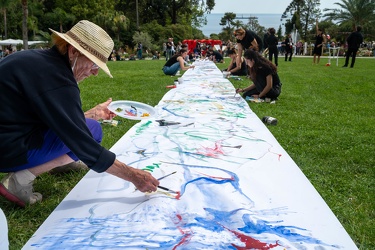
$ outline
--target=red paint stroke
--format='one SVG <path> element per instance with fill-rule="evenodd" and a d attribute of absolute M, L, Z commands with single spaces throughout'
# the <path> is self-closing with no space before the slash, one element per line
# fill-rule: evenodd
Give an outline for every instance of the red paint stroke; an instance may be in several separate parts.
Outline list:
<path fill-rule="evenodd" d="M 177 249 L 177 247 L 178 247 L 185 244 L 190 241 L 191 237 L 192 239 L 193 234 L 191 230 L 192 229 L 183 230 L 181 226 L 178 226 L 178 224 L 183 224 L 182 221 L 182 216 L 179 214 L 177 214 L 176 217 L 178 218 L 178 222 L 175 222 L 175 225 L 176 223 L 178 229 L 182 235 L 184 235 L 178 244 L 173 247 L 173 250 Z"/>
<path fill-rule="evenodd" d="M 204 146 L 202 151 L 199 151 L 196 153 L 210 157 L 217 158 L 219 154 L 224 155 L 224 152 L 220 143 L 219 142 L 215 142 L 215 147 L 213 148 L 205 147 Z"/>
<path fill-rule="evenodd" d="M 252 249 L 256 249 L 267 250 L 275 247 L 280 246 L 276 240 L 276 243 L 274 244 L 269 244 L 265 243 L 246 235 L 227 228 L 227 229 L 235 235 L 241 242 L 245 243 L 245 247 L 241 247 L 234 244 L 230 244 L 233 246 L 237 249 L 240 250 Z"/>
<path fill-rule="evenodd" d="M 127 110 L 125 110 L 126 114 L 129 116 L 135 116 L 137 115 Z"/>
<path fill-rule="evenodd" d="M 176 194 L 175 199 L 179 200 L 181 196 L 181 192 L 180 191 L 176 191 L 177 195 Z"/>
<path fill-rule="evenodd" d="M 209 174 L 202 173 L 198 171 L 195 171 L 200 174 L 211 178 L 211 179 L 224 180 L 230 180 L 234 181 L 235 180 L 233 176 L 229 177 L 230 178 L 226 177 L 222 177 L 207 175 Z"/>
<path fill-rule="evenodd" d="M 274 152 L 273 152 L 269 149 L 268 148 L 269 153 L 275 154 L 278 155 L 278 160 L 280 161 L 282 154 Z"/>

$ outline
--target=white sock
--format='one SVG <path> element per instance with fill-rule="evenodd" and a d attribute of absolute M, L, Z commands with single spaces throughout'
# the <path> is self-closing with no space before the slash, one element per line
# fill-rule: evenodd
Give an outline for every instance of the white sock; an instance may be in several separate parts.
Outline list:
<path fill-rule="evenodd" d="M 15 178 L 17 179 L 18 183 L 22 185 L 26 185 L 34 181 L 36 177 L 36 176 L 32 174 L 29 170 L 25 169 L 25 170 L 18 171 L 14 173 Z"/>

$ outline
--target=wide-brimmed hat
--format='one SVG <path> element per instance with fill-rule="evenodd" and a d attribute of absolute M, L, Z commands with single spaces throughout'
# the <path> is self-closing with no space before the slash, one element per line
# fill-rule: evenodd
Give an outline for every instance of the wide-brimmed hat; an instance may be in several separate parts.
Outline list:
<path fill-rule="evenodd" d="M 107 74 L 111 77 L 112 76 L 106 64 L 114 46 L 113 40 L 111 38 L 102 28 L 95 24 L 91 22 L 86 20 L 82 20 L 72 27 L 69 31 L 65 33 L 61 33 L 50 29 L 53 33 L 65 40 L 99 67 Z"/>

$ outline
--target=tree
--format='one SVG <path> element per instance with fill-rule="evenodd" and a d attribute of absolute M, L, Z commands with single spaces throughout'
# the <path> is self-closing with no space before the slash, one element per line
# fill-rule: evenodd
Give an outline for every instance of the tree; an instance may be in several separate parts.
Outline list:
<path fill-rule="evenodd" d="M 4 36 L 6 40 L 7 37 L 7 9 L 10 3 L 10 0 L 0 0 L 0 7 L 2 14 L 3 12 L 4 20 Z"/>
<path fill-rule="evenodd" d="M 289 15 L 293 18 L 288 20 L 285 27 L 286 29 L 286 33 L 290 33 L 294 29 L 299 30 L 305 42 L 307 39 L 309 29 L 315 22 L 316 18 L 320 16 L 320 9 L 318 8 L 320 4 L 320 0 L 293 0 L 286 9 L 283 14 L 283 17 L 287 16 L 289 12 Z"/>
<path fill-rule="evenodd" d="M 122 12 L 116 12 L 114 18 L 113 17 L 113 22 L 112 31 L 114 31 L 117 36 L 117 40 L 120 41 L 120 34 L 122 30 L 127 30 L 129 26 L 129 21 Z"/>
<path fill-rule="evenodd" d="M 37 34 L 42 36 L 47 40 L 50 36 L 49 28 L 62 32 L 66 32 L 79 20 L 85 19 L 94 22 L 103 28 L 110 36 L 121 40 L 121 42 L 132 48 L 133 42 L 132 36 L 136 30 L 135 23 L 136 18 L 135 5 L 135 0 L 0 0 L 0 15 L 2 14 L 0 21 L 0 29 L 2 34 L 6 33 L 7 37 L 11 37 L 17 39 L 25 38 L 30 39 Z M 162 34 L 148 32 L 156 42 L 158 42 L 168 37 L 172 37 L 180 39 L 197 39 L 204 38 L 203 34 L 198 28 L 202 23 L 206 22 L 204 15 L 212 10 L 215 4 L 215 0 L 138 0 L 139 6 L 140 26 L 138 30 L 145 32 L 142 27 L 154 21 L 162 27 Z M 121 15 L 126 17 L 126 28 L 123 24 Z M 26 10 L 28 10 L 28 18 L 23 18 Z M 29 8 L 23 8 L 26 3 Z M 28 30 L 24 35 L 23 30 Z M 180 9 L 175 6 L 182 6 Z"/>
<path fill-rule="evenodd" d="M 143 47 L 147 49 L 153 49 L 153 43 L 152 38 L 148 33 L 138 32 L 138 31 L 134 33 L 133 38 L 133 43 L 135 44 L 142 43 Z"/>
<path fill-rule="evenodd" d="M 226 28 L 230 29 L 228 30 L 233 30 L 232 26 L 236 25 L 235 24 L 235 21 L 234 21 L 236 17 L 236 14 L 232 12 L 226 12 L 223 17 L 222 17 L 220 22 L 219 25 L 224 26 L 223 29 Z"/>
<path fill-rule="evenodd" d="M 49 20 L 55 23 L 58 23 L 59 25 L 59 30 L 60 32 L 64 32 L 64 26 L 75 21 L 75 16 L 71 14 L 69 14 L 62 9 L 58 7 L 54 9 L 53 8 L 53 12 L 47 13 L 46 16 Z"/>
<path fill-rule="evenodd" d="M 136 20 L 137 14 L 140 18 L 139 22 L 141 27 L 144 24 L 149 23 L 155 20 L 163 26 L 171 24 L 186 24 L 198 26 L 200 22 L 205 22 L 203 17 L 205 13 L 210 13 L 215 4 L 215 0 L 138 0 L 138 14 L 136 10 L 136 2 L 127 0 L 118 0 L 116 7 L 117 10 L 123 10 L 127 17 L 132 20 Z"/>
<path fill-rule="evenodd" d="M 279 27 L 277 31 L 277 36 L 280 40 L 283 34 L 282 33 L 282 28 L 280 24 Z"/>
<path fill-rule="evenodd" d="M 28 48 L 28 28 L 27 24 L 28 14 L 28 1 L 26 0 L 21 0 L 22 6 L 23 19 L 22 20 L 22 33 L 23 43 L 23 47 L 26 51 Z"/>
<path fill-rule="evenodd" d="M 259 35 L 259 36 L 263 37 L 264 33 L 266 32 L 266 28 L 265 27 L 260 25 L 257 17 L 249 17 L 248 22 L 244 27 L 246 29 L 252 30 L 253 31 Z"/>
<path fill-rule="evenodd" d="M 323 16 L 328 20 L 335 21 L 341 26 L 350 28 L 354 31 L 356 26 L 362 26 L 364 30 L 369 30 L 373 29 L 375 22 L 375 0 L 342 0 L 341 2 L 334 3 L 341 8 L 328 9 L 324 9 L 325 12 L 328 12 Z"/>

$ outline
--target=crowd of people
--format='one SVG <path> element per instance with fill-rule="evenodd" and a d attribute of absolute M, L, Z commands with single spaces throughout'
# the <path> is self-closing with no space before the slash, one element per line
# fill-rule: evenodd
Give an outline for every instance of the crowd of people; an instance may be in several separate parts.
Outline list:
<path fill-rule="evenodd" d="M 78 83 L 92 75 L 97 75 L 100 68 L 109 76 L 112 76 L 106 64 L 111 58 L 114 44 L 111 38 L 102 28 L 91 22 L 83 20 L 79 22 L 66 33 L 62 33 L 52 30 L 53 47 L 49 49 L 21 51 L 3 59 L 0 64 L 0 88 L 2 95 L 2 108 L 0 112 L 0 159 L 1 163 L 0 172 L 9 173 L 0 181 L 0 195 L 22 207 L 42 201 L 42 194 L 33 191 L 33 183 L 36 177 L 59 167 L 68 166 L 71 162 L 81 161 L 89 168 L 97 172 L 106 172 L 126 181 L 132 182 L 140 192 L 155 192 L 160 182 L 149 173 L 132 167 L 116 159 L 116 155 L 100 145 L 103 136 L 99 120 L 107 120 L 116 116 L 106 108 L 112 102 L 111 98 L 87 111 L 82 110 Z M 244 97 L 275 100 L 280 96 L 282 84 L 278 74 L 279 39 L 275 36 L 275 28 L 270 28 L 262 38 L 253 31 L 240 28 L 234 31 L 235 42 L 228 41 L 218 48 L 209 44 L 197 43 L 193 49 L 180 42 L 176 45 L 171 37 L 164 45 L 163 52 L 166 62 L 162 70 L 165 75 L 176 75 L 179 70 L 187 70 L 195 67 L 190 63 L 198 58 L 206 58 L 216 63 L 222 63 L 228 56 L 230 61 L 228 67 L 223 70 L 229 74 L 249 77 L 248 87 L 236 89 L 236 93 L 242 93 Z M 354 66 L 356 54 L 363 41 L 360 27 L 347 38 L 348 50 L 344 67 L 348 67 L 349 57 L 353 58 L 350 67 Z M 313 63 L 319 63 L 326 37 L 317 22 L 313 58 Z M 285 52 L 285 61 L 292 61 L 294 43 L 290 35 L 286 35 L 283 45 Z M 142 43 L 138 43 L 136 57 L 141 60 L 143 47 Z M 30 64 L 29 61 L 38 61 L 38 64 Z M 158 60 L 161 54 L 157 54 Z"/>

